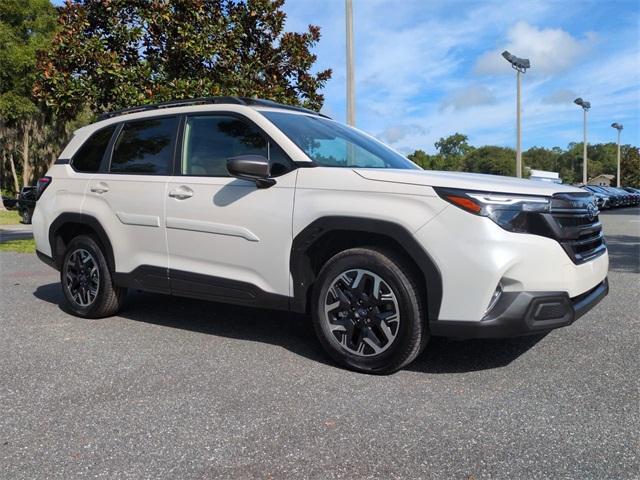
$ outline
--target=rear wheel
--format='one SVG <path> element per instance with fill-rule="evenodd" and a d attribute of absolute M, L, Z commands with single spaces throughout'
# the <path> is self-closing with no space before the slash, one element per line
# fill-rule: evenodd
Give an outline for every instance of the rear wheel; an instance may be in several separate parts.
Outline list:
<path fill-rule="evenodd" d="M 393 373 L 411 362 L 423 349 L 428 339 L 428 333 L 425 323 L 426 310 L 422 292 L 416 277 L 405 261 L 391 252 L 370 248 L 355 248 L 337 254 L 326 263 L 319 275 L 313 291 L 313 323 L 320 342 L 331 357 L 343 366 L 362 372 L 384 374 Z"/>
<path fill-rule="evenodd" d="M 32 212 L 27 208 L 23 208 L 20 213 L 21 215 L 21 222 L 24 224 L 31 224 L 32 214 Z"/>
<path fill-rule="evenodd" d="M 73 239 L 66 249 L 61 270 L 61 282 L 68 307 L 76 315 L 87 318 L 99 318 L 114 315 L 123 304 L 127 289 L 116 287 L 113 283 L 112 276 L 103 253 L 99 245 L 91 236 L 81 235 Z"/>

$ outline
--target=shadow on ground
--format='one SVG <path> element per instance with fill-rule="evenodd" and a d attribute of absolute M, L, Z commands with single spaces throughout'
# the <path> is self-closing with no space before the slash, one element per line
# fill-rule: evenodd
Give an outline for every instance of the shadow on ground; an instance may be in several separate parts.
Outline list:
<path fill-rule="evenodd" d="M 140 292 L 130 292 L 125 306 L 118 315 L 124 319 L 218 336 L 277 345 L 299 355 L 324 364 L 331 364 L 316 338 L 311 323 L 307 317 L 293 313 L 250 308 Z M 506 366 L 523 354 L 541 340 L 542 335 L 501 340 L 482 340 L 452 341 L 440 338 L 433 338 L 422 355 L 407 368 L 412 371 L 437 374 L 444 373 L 459 373 L 491 369 Z M 66 313 L 62 291 L 58 282 L 38 287 L 34 293 L 35 298 L 57 305 Z"/>
<path fill-rule="evenodd" d="M 629 273 L 640 273 L 640 242 L 638 236 L 628 235 L 606 235 L 607 246 L 609 251 L 610 269 L 611 270 Z"/>

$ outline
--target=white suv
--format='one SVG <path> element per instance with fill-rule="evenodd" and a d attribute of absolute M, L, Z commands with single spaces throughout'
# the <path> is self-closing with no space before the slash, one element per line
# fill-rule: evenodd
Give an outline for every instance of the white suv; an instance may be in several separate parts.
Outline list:
<path fill-rule="evenodd" d="M 430 335 L 461 338 L 514 336 L 542 332 L 570 324 L 608 294 L 608 256 L 593 196 L 583 190 L 554 184 L 487 175 L 424 171 L 376 139 L 314 112 L 258 99 L 218 97 L 168 103 L 113 112 L 94 124 L 80 128 L 39 185 L 40 197 L 32 220 L 39 257 L 61 272 L 61 282 L 69 308 L 80 317 L 112 316 L 122 306 L 127 288 L 310 314 L 319 340 L 330 355 L 343 366 L 369 373 L 389 373 L 404 367 L 422 351 Z"/>

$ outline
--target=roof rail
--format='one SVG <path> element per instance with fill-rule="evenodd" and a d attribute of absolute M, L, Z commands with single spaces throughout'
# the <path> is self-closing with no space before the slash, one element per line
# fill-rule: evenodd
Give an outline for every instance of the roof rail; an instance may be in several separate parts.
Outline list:
<path fill-rule="evenodd" d="M 103 120 L 117 116 L 127 114 L 147 111 L 165 108 L 194 105 L 207 104 L 236 104 L 245 105 L 245 102 L 237 97 L 223 96 L 213 96 L 211 97 L 201 97 L 189 99 L 184 99 L 172 100 L 154 104 L 136 106 L 110 112 L 103 113 L 98 116 L 98 120 Z"/>
<path fill-rule="evenodd" d="M 321 116 L 327 118 L 331 118 L 319 112 L 318 112 L 302 107 L 283 104 L 270 100 L 264 99 L 245 97 L 238 97 L 248 105 L 270 107 L 289 110 Z"/>
<path fill-rule="evenodd" d="M 245 97 L 227 96 L 213 96 L 209 97 L 201 97 L 189 99 L 180 99 L 167 101 L 155 104 L 143 105 L 103 113 L 98 116 L 98 121 L 122 115 L 166 108 L 195 105 L 212 104 L 224 104 L 247 105 L 271 107 L 296 111 L 322 116 L 328 118 L 326 115 L 301 107 L 282 104 L 269 100 Z"/>

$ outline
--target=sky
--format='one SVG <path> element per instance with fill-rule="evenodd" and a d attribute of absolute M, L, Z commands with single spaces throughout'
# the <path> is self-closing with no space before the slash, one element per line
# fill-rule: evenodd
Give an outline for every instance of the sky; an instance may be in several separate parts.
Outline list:
<path fill-rule="evenodd" d="M 353 0 L 355 40 L 356 126 L 406 154 L 420 148 L 434 154 L 437 139 L 457 132 L 465 134 L 473 145 L 515 146 L 516 128 L 516 73 L 500 55 L 505 49 L 518 56 L 530 59 L 532 67 L 522 78 L 522 137 L 524 150 L 533 146 L 566 147 L 569 142 L 582 142 L 582 110 L 572 102 L 577 96 L 591 102 L 592 107 L 588 115 L 589 144 L 615 141 L 616 131 L 610 127 L 612 122 L 623 123 L 622 142 L 640 146 L 640 0 L 484 0 Z M 323 112 L 340 121 L 346 120 L 345 0 L 286 0 L 284 7 L 287 16 L 286 31 L 304 31 L 310 23 L 321 27 L 322 38 L 314 51 L 318 58 L 314 70 L 333 69 L 333 77 L 324 88 L 325 102 Z"/>
<path fill-rule="evenodd" d="M 623 123 L 622 142 L 640 145 L 640 0 L 568 1 L 374 0 L 353 0 L 355 41 L 356 126 L 406 154 L 418 148 L 434 154 L 434 143 L 440 138 L 458 132 L 465 134 L 473 145 L 515 146 L 516 132 L 516 73 L 500 54 L 505 49 L 518 56 L 530 59 L 532 67 L 522 78 L 522 136 L 524 149 L 534 146 L 566 147 L 569 142 L 582 142 L 583 110 L 572 102 L 577 96 L 591 102 L 592 107 L 588 115 L 589 144 L 615 141 L 616 131 L 610 126 L 612 122 Z M 333 68 L 333 76 L 324 89 L 325 101 L 323 112 L 342 122 L 346 117 L 346 85 L 344 0 L 287 0 L 284 9 L 287 14 L 286 30 L 303 31 L 309 23 L 321 26 L 322 38 L 313 52 L 318 56 L 316 69 Z"/>

